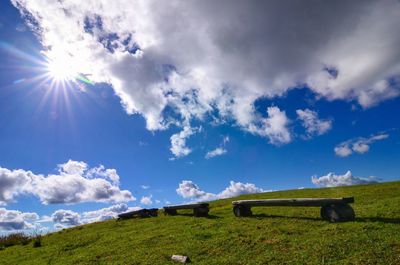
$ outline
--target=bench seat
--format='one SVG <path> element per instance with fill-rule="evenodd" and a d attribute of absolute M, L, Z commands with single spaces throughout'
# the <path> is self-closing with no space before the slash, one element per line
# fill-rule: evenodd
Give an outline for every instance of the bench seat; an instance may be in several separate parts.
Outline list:
<path fill-rule="evenodd" d="M 322 218 L 331 222 L 347 221 L 351 221 L 355 219 L 355 213 L 353 209 L 348 203 L 354 203 L 354 197 L 346 197 L 344 198 L 301 198 L 279 199 L 251 200 L 241 200 L 232 202 L 234 215 L 238 217 L 243 217 L 252 215 L 251 207 L 268 206 L 290 206 L 313 207 L 321 207 L 320 213 Z"/>
<path fill-rule="evenodd" d="M 204 217 L 208 216 L 209 208 L 209 204 L 207 203 L 191 203 L 193 204 L 177 205 L 171 205 L 163 207 L 165 215 L 175 215 L 177 214 L 177 210 L 186 209 L 192 209 L 193 211 L 194 216 L 199 217 Z"/>

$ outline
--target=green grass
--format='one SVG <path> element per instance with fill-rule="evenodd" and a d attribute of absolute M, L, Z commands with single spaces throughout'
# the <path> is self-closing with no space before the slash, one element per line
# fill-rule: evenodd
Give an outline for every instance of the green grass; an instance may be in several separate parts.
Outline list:
<path fill-rule="evenodd" d="M 400 264 L 400 182 L 378 184 L 335 188 L 294 190 L 242 196 L 238 198 L 221 200 L 211 203 L 210 218 L 194 218 L 187 212 L 177 216 L 161 216 L 153 218 L 118 221 L 114 220 L 77 227 L 50 234 L 42 238 L 42 246 L 34 249 L 33 244 L 12 246 L 0 251 L 0 264 L 177 264 L 169 259 L 174 254 L 189 256 L 193 264 L 364 264 Z M 355 196 L 353 207 L 356 213 L 356 222 L 330 223 L 320 220 L 318 207 L 265 207 L 253 208 L 254 217 L 242 218 L 233 217 L 231 200 L 242 199 L 312 197 L 344 197 Z"/>

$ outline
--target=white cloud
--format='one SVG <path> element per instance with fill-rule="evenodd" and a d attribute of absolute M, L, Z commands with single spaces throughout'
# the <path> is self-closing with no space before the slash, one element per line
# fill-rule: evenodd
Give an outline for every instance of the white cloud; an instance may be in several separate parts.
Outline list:
<path fill-rule="evenodd" d="M 244 194 L 251 194 L 255 193 L 268 192 L 260 188 L 251 183 L 245 183 L 230 181 L 230 185 L 222 191 L 220 193 L 216 194 L 211 193 L 201 190 L 199 186 L 192 181 L 184 180 L 179 184 L 179 186 L 176 190 L 179 195 L 186 199 L 190 199 L 196 201 L 208 201 L 212 200 L 228 198 L 238 196 Z"/>
<path fill-rule="evenodd" d="M 351 171 L 347 171 L 345 174 L 341 175 L 337 175 L 333 173 L 328 173 L 327 175 L 319 177 L 315 176 L 312 176 L 312 183 L 320 187 L 330 187 L 345 186 L 354 185 L 365 184 L 376 183 L 378 178 L 371 176 L 367 178 L 363 178 L 357 177 L 352 175 Z"/>
<path fill-rule="evenodd" d="M 140 201 L 141 204 L 146 205 L 151 205 L 153 203 L 152 199 L 152 195 L 148 196 L 143 196 Z"/>
<path fill-rule="evenodd" d="M 199 186 L 192 181 L 187 180 L 183 180 L 179 185 L 177 189 L 176 190 L 177 194 L 181 196 L 186 199 L 190 199 L 197 200 L 201 201 L 212 200 L 216 199 L 216 195 L 214 194 L 203 191 L 199 188 Z"/>
<path fill-rule="evenodd" d="M 0 205 L 5 205 L 10 202 L 14 201 L 15 197 L 20 194 L 25 193 L 29 188 L 29 184 L 32 180 L 34 176 L 32 172 L 19 169 L 20 170 L 11 170 L 4 168 L 0 167 Z"/>
<path fill-rule="evenodd" d="M 350 147 L 346 144 L 345 145 L 341 144 L 342 145 L 339 145 L 334 148 L 335 154 L 339 156 L 344 157 L 351 155 L 353 151 L 352 151 Z"/>
<path fill-rule="evenodd" d="M 107 169 L 102 165 L 100 165 L 100 166 L 92 168 L 87 171 L 86 176 L 88 178 L 94 179 L 95 178 L 101 178 L 110 180 L 114 185 L 119 185 L 119 182 L 120 178 L 115 169 Z M 78 175 L 83 175 L 84 172 L 82 172 Z"/>
<path fill-rule="evenodd" d="M 141 185 L 141 188 L 145 190 L 149 189 L 151 187 L 147 185 Z"/>
<path fill-rule="evenodd" d="M 189 126 L 185 126 L 181 132 L 172 135 L 170 139 L 171 141 L 171 146 L 170 150 L 174 155 L 177 158 L 186 156 L 191 153 L 192 150 L 188 147 L 186 145 L 186 139 L 191 136 L 194 132 L 194 130 Z"/>
<path fill-rule="evenodd" d="M 217 148 L 213 150 L 206 153 L 205 158 L 208 159 L 218 156 L 219 156 L 223 155 L 227 153 L 227 150 L 225 148 L 221 147 L 217 147 Z"/>
<path fill-rule="evenodd" d="M 117 218 L 119 214 L 124 212 L 133 211 L 141 209 L 141 207 L 128 207 L 128 205 L 122 203 L 120 204 L 112 205 L 112 206 L 96 210 L 83 212 L 82 214 L 74 211 L 61 209 L 57 210 L 52 214 L 51 219 L 55 224 L 55 228 L 64 228 L 69 227 L 96 222 L 108 220 Z"/>
<path fill-rule="evenodd" d="M 295 111 L 297 112 L 298 117 L 302 122 L 303 127 L 305 128 L 307 133 L 307 137 L 311 137 L 315 135 L 322 135 L 329 131 L 332 127 L 332 121 L 327 119 L 323 120 L 318 118 L 318 113 L 309 109 L 305 109 L 303 110 L 299 109 Z"/>
<path fill-rule="evenodd" d="M 388 138 L 390 136 L 387 134 L 376 134 L 378 135 L 373 135 L 367 138 L 359 138 L 351 139 L 341 143 L 334 148 L 335 154 L 341 157 L 346 157 L 352 154 L 355 152 L 359 154 L 363 154 L 369 151 L 370 147 L 371 144 L 377 141 L 383 140 Z"/>
<path fill-rule="evenodd" d="M 79 214 L 79 213 L 69 210 L 67 210 L 59 209 L 53 213 L 51 217 L 53 222 L 59 225 L 58 227 L 67 227 L 74 226 L 82 224 L 80 215 Z"/>
<path fill-rule="evenodd" d="M 43 204 L 66 203 L 95 202 L 124 202 L 136 200 L 128 190 L 121 190 L 119 186 L 119 177 L 114 169 L 106 169 L 102 166 L 96 168 L 88 169 L 86 163 L 69 160 L 67 163 L 59 165 L 59 174 L 51 174 L 47 176 L 35 174 L 29 171 L 21 170 L 11 170 L 0 167 L 0 204 L 4 205 L 14 200 L 20 194 L 31 194 L 39 197 Z"/>
<path fill-rule="evenodd" d="M 255 184 L 249 183 L 245 183 L 230 181 L 230 186 L 229 186 L 224 190 L 218 194 L 218 198 L 226 198 L 235 197 L 244 194 L 251 194 L 256 193 L 267 192 L 266 191 L 262 189 L 255 186 Z"/>
<path fill-rule="evenodd" d="M 102 221 L 117 218 L 118 214 L 129 211 L 140 209 L 140 207 L 127 207 L 129 206 L 123 203 L 122 204 L 118 204 L 108 207 L 97 210 L 84 212 L 82 215 L 82 222 L 84 223 L 88 223 Z"/>
<path fill-rule="evenodd" d="M 255 100 L 265 97 L 270 98 L 285 95 L 286 91 L 305 84 L 320 97 L 330 100 L 340 99 L 348 101 L 355 100 L 366 109 L 384 100 L 398 96 L 400 92 L 398 88 L 400 68 L 400 35 L 396 34 L 400 20 L 397 0 L 359 2 L 355 1 L 331 2 L 321 5 L 308 1 L 288 4 L 284 1 L 240 1 L 233 4 L 229 1 L 162 1 L 88 0 L 83 2 L 40 0 L 12 0 L 13 4 L 24 14 L 27 21 L 34 28 L 45 48 L 44 54 L 53 60 L 61 60 L 78 72 L 88 74 L 93 82 L 105 82 L 111 85 L 127 113 L 144 115 L 148 130 L 164 130 L 171 124 L 180 124 L 184 133 L 173 135 L 171 151 L 177 157 L 187 155 L 191 150 L 185 144 L 185 140 L 190 134 L 183 121 L 189 122 L 193 119 L 203 120 L 209 113 L 219 113 L 218 121 L 232 120 L 243 129 L 267 138 L 274 144 L 290 142 L 290 134 L 283 126 L 275 127 L 277 119 L 267 120 L 257 113 L 254 107 Z M 274 114 L 284 123 L 283 116 L 272 109 L 269 115 Z"/>
<path fill-rule="evenodd" d="M 292 140 L 291 134 L 288 128 L 290 121 L 287 117 L 285 111 L 281 111 L 278 107 L 268 107 L 267 110 L 268 118 L 260 118 L 260 125 L 251 124 L 249 127 L 249 131 L 259 135 L 268 137 L 271 144 L 278 145 L 288 143 Z"/>
<path fill-rule="evenodd" d="M 206 153 L 205 158 L 208 159 L 218 156 L 219 156 L 223 155 L 227 153 L 227 151 L 225 147 L 226 145 L 230 140 L 229 136 L 227 135 L 225 136 L 223 136 L 222 142 L 219 147 L 215 148 L 215 149 L 210 151 Z"/>
<path fill-rule="evenodd" d="M 4 208 L 0 208 L 0 231 L 3 230 L 7 231 L 18 230 L 22 230 L 35 228 L 36 226 L 33 222 L 38 221 L 39 217 L 36 213 L 30 212 L 22 212 L 15 210 L 8 210 Z"/>
<path fill-rule="evenodd" d="M 62 175 L 64 173 L 73 175 L 74 174 L 82 175 L 87 169 L 88 165 L 85 162 L 79 161 L 68 160 L 66 163 L 58 165 L 59 171 Z"/>

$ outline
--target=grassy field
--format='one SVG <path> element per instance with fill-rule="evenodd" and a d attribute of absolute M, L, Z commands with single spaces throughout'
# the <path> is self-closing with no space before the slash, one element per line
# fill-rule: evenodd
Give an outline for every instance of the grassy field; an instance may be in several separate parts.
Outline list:
<path fill-rule="evenodd" d="M 188 212 L 177 216 L 161 216 L 153 218 L 118 221 L 114 220 L 77 227 L 50 234 L 42 238 L 42 247 L 34 248 L 32 244 L 9 247 L 0 251 L 0 264 L 178 264 L 170 260 L 171 254 L 188 255 L 194 264 L 364 264 L 400 264 L 400 181 L 381 184 L 334 188 L 294 190 L 242 196 L 238 198 L 215 201 L 210 204 L 210 218 L 194 218 Z M 353 207 L 356 213 L 356 222 L 330 223 L 320 220 L 319 208 L 309 207 L 267 207 L 253 208 L 254 217 L 236 218 L 232 212 L 231 201 L 238 199 L 313 197 L 343 197 L 355 196 Z"/>

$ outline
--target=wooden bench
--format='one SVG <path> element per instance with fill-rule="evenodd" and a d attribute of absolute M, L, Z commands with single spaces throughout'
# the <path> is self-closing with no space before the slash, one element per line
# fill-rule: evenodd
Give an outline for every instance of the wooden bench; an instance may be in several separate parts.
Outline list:
<path fill-rule="evenodd" d="M 251 207 L 264 206 L 291 206 L 314 207 L 321 207 L 320 213 L 322 218 L 331 222 L 346 221 L 351 221 L 355 219 L 355 213 L 353 209 L 348 203 L 354 203 L 354 197 L 349 197 L 345 198 L 304 198 L 282 199 L 249 200 L 232 201 L 234 215 L 238 217 L 247 216 L 251 216 L 252 214 Z"/>
<path fill-rule="evenodd" d="M 141 209 L 139 210 L 122 213 L 118 215 L 118 219 L 117 220 L 134 218 L 135 217 L 142 217 L 140 218 L 149 217 L 154 217 L 158 216 L 158 210 L 157 208 L 154 208 L 150 209 Z"/>
<path fill-rule="evenodd" d="M 209 208 L 209 204 L 207 203 L 193 203 L 195 204 L 177 205 L 167 206 L 163 207 L 165 215 L 175 215 L 177 214 L 177 210 L 184 209 L 193 209 L 193 215 L 197 217 L 206 217 L 208 216 Z"/>

